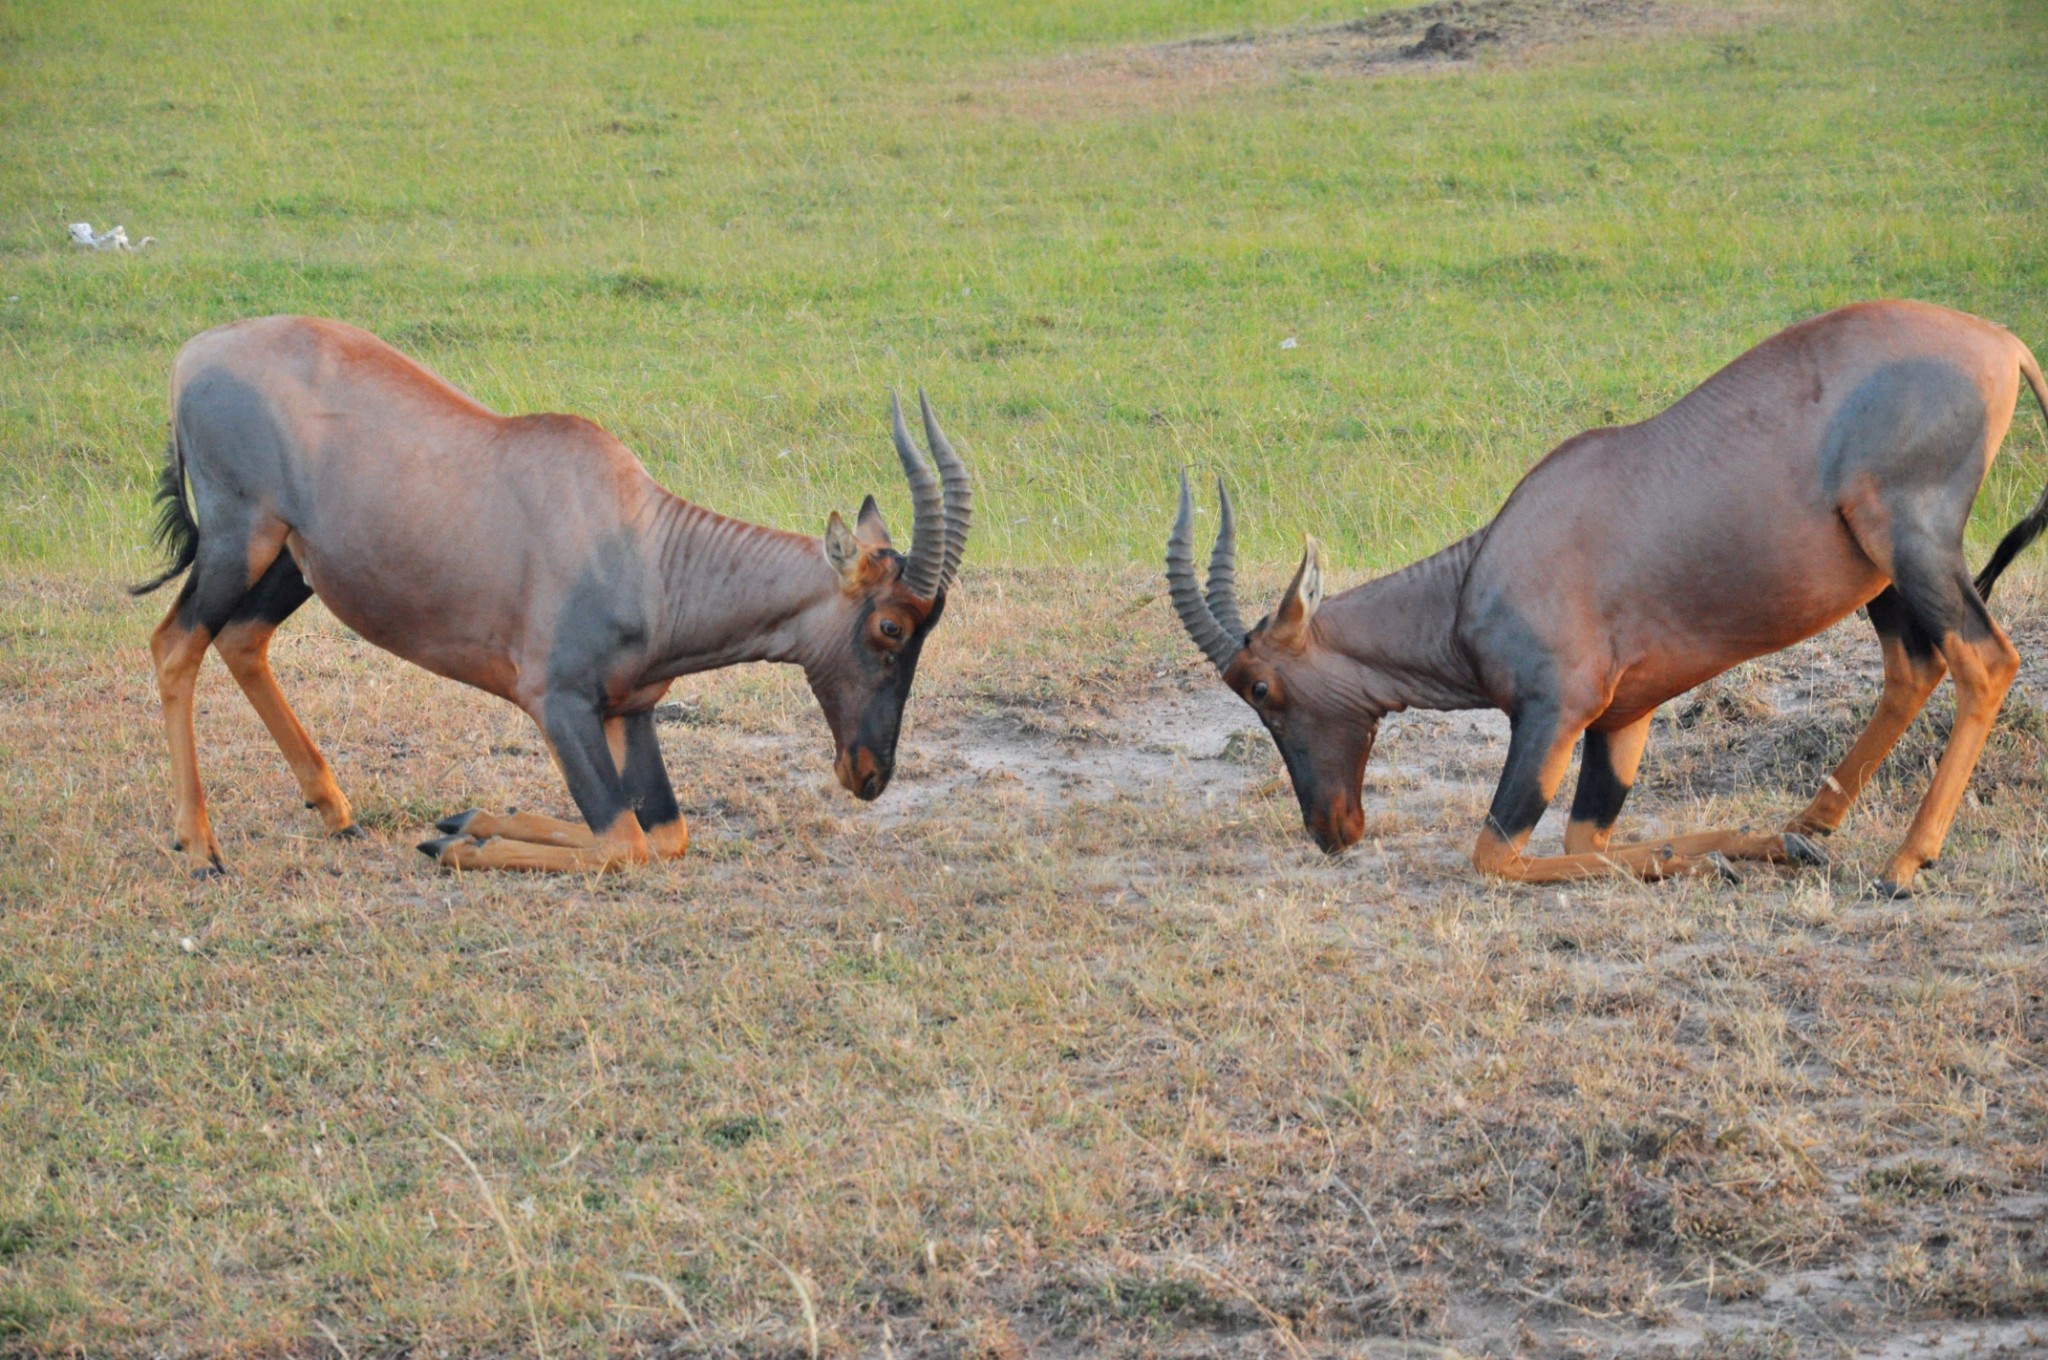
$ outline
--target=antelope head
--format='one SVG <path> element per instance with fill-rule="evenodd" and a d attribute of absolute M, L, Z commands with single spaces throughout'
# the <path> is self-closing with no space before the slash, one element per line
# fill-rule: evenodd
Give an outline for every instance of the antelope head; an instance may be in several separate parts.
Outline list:
<path fill-rule="evenodd" d="M 1196 580 L 1193 557 L 1192 500 L 1183 472 L 1178 516 L 1167 546 L 1167 573 L 1172 601 L 1183 626 L 1233 690 L 1253 709 L 1277 745 L 1289 773 L 1307 830 L 1325 852 L 1335 854 L 1356 843 L 1363 833 L 1362 780 L 1383 711 L 1372 706 L 1358 683 L 1357 664 L 1322 642 L 1313 623 L 1324 594 L 1320 550 L 1313 537 L 1307 540 L 1301 564 L 1276 609 L 1248 630 L 1241 622 L 1234 587 L 1235 532 L 1231 502 L 1219 478 L 1220 520 L 1205 587 Z"/>
<path fill-rule="evenodd" d="M 962 558 L 971 519 L 972 498 L 969 474 L 941 431 L 924 396 L 919 395 L 922 418 L 936 473 L 914 446 L 893 393 L 891 411 L 895 447 L 911 490 L 914 513 L 909 554 L 897 552 L 872 495 L 866 499 L 851 529 L 836 511 L 830 516 L 823 542 L 824 557 L 839 579 L 839 590 L 824 612 L 820 636 L 805 663 L 806 676 L 826 716 L 836 743 L 835 773 L 842 786 L 864 801 L 878 797 L 891 779 L 903 708 L 910 692 L 923 642 L 943 613 L 947 592 Z"/>

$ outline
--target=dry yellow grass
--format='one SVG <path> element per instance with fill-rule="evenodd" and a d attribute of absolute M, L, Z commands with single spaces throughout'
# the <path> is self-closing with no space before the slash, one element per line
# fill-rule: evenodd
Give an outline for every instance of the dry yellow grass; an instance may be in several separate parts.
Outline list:
<path fill-rule="evenodd" d="M 602 880 L 443 876 L 409 848 L 431 816 L 476 802 L 567 811 L 567 798 L 519 714 L 368 649 L 312 607 L 279 637 L 278 672 L 375 836 L 353 846 L 319 840 L 263 730 L 217 666 L 202 679 L 202 756 L 231 879 L 192 885 L 169 854 L 162 749 L 143 643 L 159 604 L 126 602 L 109 581 L 11 572 L 0 592 L 0 1350 L 25 1354 L 672 1355 L 1827 1355 L 1927 1331 L 2021 1348 L 2048 1308 L 2048 1247 L 2035 1230 L 2048 1189 L 2041 724 L 2024 700 L 1998 735 L 1931 891 L 1899 905 L 1859 897 L 1920 794 L 1926 734 L 1837 839 L 1834 870 L 1713 884 L 1512 890 L 1475 882 L 1463 858 L 1500 756 L 1499 726 L 1416 714 L 1394 721 L 1370 779 L 1368 842 L 1334 864 L 1312 852 L 1264 740 L 1224 745 L 1246 719 L 1192 662 L 1146 575 L 971 572 L 920 677 L 897 787 L 866 808 L 831 787 L 824 730 L 796 676 L 755 669 L 687 683 L 664 739 L 696 837 L 688 861 Z M 1660 826 L 1782 815 L 1874 696 L 1874 647 L 1857 624 L 1747 671 L 1656 737 L 1627 825 Z M 2024 581 L 2005 600 L 2038 688 L 2045 638 Z"/>

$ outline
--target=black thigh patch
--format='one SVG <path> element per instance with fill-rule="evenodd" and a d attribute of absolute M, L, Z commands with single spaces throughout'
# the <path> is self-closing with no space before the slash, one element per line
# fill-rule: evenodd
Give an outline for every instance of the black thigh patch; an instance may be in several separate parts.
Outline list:
<path fill-rule="evenodd" d="M 1968 642 L 1980 642 L 1994 634 L 1994 625 L 1961 557 L 1960 550 L 1946 551 L 1931 547 L 1926 551 L 1913 551 L 1906 545 L 1897 545 L 1895 551 L 1893 590 L 1902 598 L 1911 619 L 1934 643 L 1952 634 Z"/>
<path fill-rule="evenodd" d="M 1937 652 L 1937 639 L 1915 619 L 1913 612 L 1896 586 L 1889 586 L 1866 605 L 1866 613 L 1880 638 L 1896 640 L 1909 658 L 1917 665 L 1929 664 Z"/>
<path fill-rule="evenodd" d="M 224 626 L 256 621 L 275 626 L 281 624 L 311 597 L 312 593 L 289 550 L 281 549 L 275 561 L 234 607 Z"/>

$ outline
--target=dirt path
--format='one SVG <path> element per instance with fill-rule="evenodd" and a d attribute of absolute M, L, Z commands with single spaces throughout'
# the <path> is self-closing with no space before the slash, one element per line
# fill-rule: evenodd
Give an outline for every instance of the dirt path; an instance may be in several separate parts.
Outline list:
<path fill-rule="evenodd" d="M 1048 809 L 1078 804 L 1273 801 L 1293 808 L 1291 787 L 1270 741 L 1243 703 L 1203 672 L 1179 670 L 1131 685 L 1127 676 L 1115 701 L 1079 703 L 1019 695 L 922 695 L 896 783 L 868 814 L 880 825 L 912 830 L 936 808 L 993 786 Z M 1738 668 L 1660 710 L 1639 782 L 1620 825 L 1623 840 L 1697 830 L 1717 799 L 1756 805 L 1743 810 L 1787 817 L 1802 806 L 1861 728 L 1883 685 L 1878 651 L 1860 618 L 1812 640 Z M 1508 719 L 1496 711 L 1394 713 L 1385 719 L 1366 778 L 1367 849 L 1309 869 L 1310 876 L 1342 879 L 1365 872 L 1364 860 L 1394 856 L 1438 874 L 1458 876 L 1506 753 Z M 1974 804 L 2008 791 L 2042 792 L 2043 774 L 2036 757 L 2048 724 L 2033 695 L 2048 691 L 2048 627 L 2028 621 L 2015 627 L 2021 650 L 2030 657 L 1972 786 Z M 1944 688 L 1917 722 L 1867 796 L 1894 815 L 1911 814 L 1945 740 L 1952 703 Z M 795 779 L 813 778 L 818 754 L 814 736 L 774 732 L 733 737 L 762 764 Z M 1538 834 L 1538 846 L 1560 838 L 1575 769 Z M 1841 872 L 1875 872 L 1883 853 L 1871 845 Z M 682 704 L 662 709 L 665 723 L 684 720 Z"/>

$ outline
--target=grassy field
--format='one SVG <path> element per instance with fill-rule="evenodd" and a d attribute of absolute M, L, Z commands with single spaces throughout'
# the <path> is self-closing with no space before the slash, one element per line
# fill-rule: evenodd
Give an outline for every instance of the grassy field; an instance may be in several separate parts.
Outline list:
<path fill-rule="evenodd" d="M 140 567 L 137 527 L 161 439 L 167 360 L 189 334 L 231 317 L 289 309 L 341 316 L 381 332 L 501 409 L 573 409 L 614 427 L 679 491 L 746 516 L 809 525 L 887 479 L 883 388 L 922 382 L 975 450 L 989 508 L 975 550 L 983 563 L 1153 562 L 1175 465 L 1224 469 L 1246 492 L 1253 552 L 1283 553 L 1313 529 L 1356 569 L 1388 567 L 1483 519 L 1533 457 L 1576 428 L 1646 415 L 1785 322 L 1851 299 L 1905 293 L 1983 313 L 2037 337 L 2048 248 L 2040 168 L 2048 39 L 2030 6 L 1798 5 L 1723 32 L 1714 7 L 1676 11 L 1704 33 L 1575 47 L 1440 78 L 1360 80 L 1283 71 L 1222 93 L 1165 79 L 1113 97 L 1041 74 L 1063 53 L 1350 14 L 1344 6 L 1155 2 L 1105 7 L 786 6 L 770 19 L 740 8 L 437 7 L 429 14 L 324 5 L 169 11 L 15 4 L 0 21 L 10 155 L 0 162 L 2 555 Z M 161 240 L 134 260 L 74 253 L 61 228 L 85 217 Z M 2004 523 L 2023 472 L 1994 483 L 1989 517 Z"/>
<path fill-rule="evenodd" d="M 1929 891 L 1907 905 L 1858 898 L 1915 806 L 1944 717 L 1932 712 L 1817 873 L 1708 885 L 1518 892 L 1474 883 L 1462 861 L 1502 753 L 1498 725 L 1395 720 L 1369 778 L 1367 843 L 1339 862 L 1311 852 L 1269 749 L 1194 659 L 1156 592 L 1174 468 L 1225 471 L 1242 494 L 1255 584 L 1271 590 L 1311 529 L 1347 585 L 1476 526 L 1536 456 L 1578 427 L 1645 416 L 1785 322 L 1862 296 L 1911 295 L 1992 316 L 2048 349 L 2048 23 L 2033 4 L 1500 2 L 1475 22 L 1576 20 L 1590 34 L 1377 75 L 1306 59 L 1302 42 L 1168 45 L 1345 21 L 1371 5 L 1144 0 L 1118 5 L 186 7 L 11 5 L 0 14 L 0 1086 L 0 1355 L 1940 1355 L 1940 1343 L 2025 1354 L 2048 1338 L 2048 989 L 2042 692 L 2048 610 L 2031 573 L 2000 598 L 2031 663 Z M 446 877 L 407 848 L 431 817 L 473 803 L 568 809 L 524 718 L 377 653 L 312 609 L 279 638 L 278 672 L 374 837 L 353 847 L 318 840 L 266 735 L 216 666 L 202 679 L 201 756 L 232 879 L 193 886 L 166 852 L 169 795 L 144 640 L 160 609 L 114 588 L 141 573 L 170 356 L 190 333 L 231 317 L 292 309 L 338 316 L 381 332 L 499 409 L 572 409 L 614 428 L 678 491 L 726 511 L 812 530 L 871 488 L 903 515 L 881 421 L 887 387 L 925 384 L 977 471 L 982 508 L 959 599 L 925 657 L 896 787 L 871 809 L 830 789 L 823 726 L 796 676 L 757 670 L 686 682 L 665 738 L 695 842 L 688 862 L 601 881 Z M 1785 661 L 1752 665 L 1658 730 L 1627 825 L 1639 830 L 1781 816 L 1801 802 L 1876 694 L 1875 648 L 1853 622 Z M 2042 422 L 2024 411 L 1977 513 L 1980 550 L 2048 476 Z M 88 219 L 158 243 L 126 257 L 72 250 L 63 224 Z"/>

